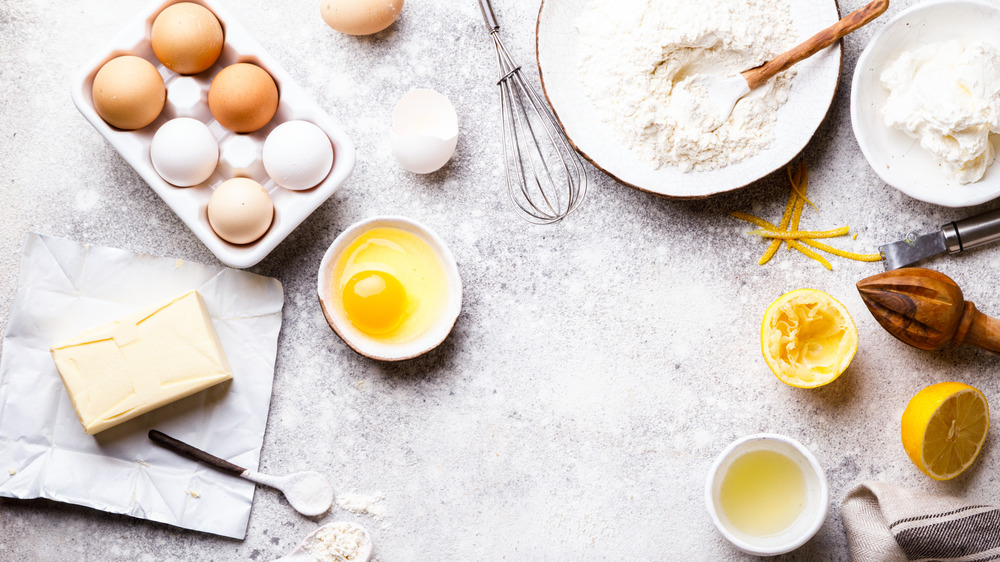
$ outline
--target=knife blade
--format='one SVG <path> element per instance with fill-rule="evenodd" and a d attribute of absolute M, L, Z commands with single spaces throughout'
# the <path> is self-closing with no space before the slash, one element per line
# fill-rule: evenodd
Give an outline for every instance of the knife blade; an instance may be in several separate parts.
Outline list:
<path fill-rule="evenodd" d="M 924 260 L 944 253 L 953 254 L 1000 239 L 1000 209 L 985 213 L 943 225 L 939 231 L 921 235 L 910 233 L 903 240 L 880 246 L 879 250 L 883 257 L 883 263 L 886 271 L 910 266 Z"/>

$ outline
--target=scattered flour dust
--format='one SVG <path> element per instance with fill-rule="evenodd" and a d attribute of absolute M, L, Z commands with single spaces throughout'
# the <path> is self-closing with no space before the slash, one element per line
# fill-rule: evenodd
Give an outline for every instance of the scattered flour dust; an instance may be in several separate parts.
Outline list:
<path fill-rule="evenodd" d="M 794 67 L 778 75 L 738 102 L 729 120 L 711 132 L 704 132 L 704 121 L 692 105 L 704 95 L 702 80 L 695 78 L 700 74 L 728 76 L 760 65 L 796 45 L 788 0 L 591 0 L 575 22 L 580 35 L 580 75 L 587 94 L 602 119 L 624 145 L 654 167 L 673 166 L 685 171 L 708 171 L 736 163 L 763 150 L 773 142 L 778 108 L 786 102 L 794 74 Z"/>
<path fill-rule="evenodd" d="M 386 508 L 384 502 L 384 495 L 380 493 L 370 495 L 366 495 L 355 493 L 347 493 L 336 496 L 336 502 L 339 507 L 357 514 L 367 514 L 380 519 L 386 515 Z"/>

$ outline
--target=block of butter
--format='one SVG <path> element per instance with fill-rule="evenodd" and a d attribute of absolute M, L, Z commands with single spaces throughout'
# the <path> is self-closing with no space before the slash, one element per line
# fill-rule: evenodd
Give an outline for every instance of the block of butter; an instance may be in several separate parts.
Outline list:
<path fill-rule="evenodd" d="M 87 434 L 94 434 L 180 399 L 232 378 L 232 371 L 201 296 L 194 290 L 163 304 L 86 331 L 51 348 L 51 353 L 78 416 Z"/>

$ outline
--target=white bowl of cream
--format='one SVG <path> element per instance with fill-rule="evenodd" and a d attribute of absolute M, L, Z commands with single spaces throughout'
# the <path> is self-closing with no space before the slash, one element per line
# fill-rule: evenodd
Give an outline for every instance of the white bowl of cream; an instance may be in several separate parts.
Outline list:
<path fill-rule="evenodd" d="M 1000 53 L 1000 39 L 995 32 L 1000 26 L 1000 6 L 976 0 L 945 0 L 924 3 L 900 12 L 877 33 L 860 56 L 855 69 L 851 93 L 851 116 L 854 132 L 863 153 L 875 172 L 887 183 L 915 199 L 948 207 L 975 206 L 1000 196 L 1000 164 L 988 166 L 980 180 L 966 183 L 978 176 L 975 168 L 984 162 L 971 163 L 970 119 L 987 101 L 977 94 L 975 85 L 992 66 L 1000 70 L 1000 60 L 970 65 L 950 57 L 949 61 L 935 61 L 935 57 L 959 48 L 972 51 L 979 44 L 995 45 Z M 960 81 L 970 85 L 968 103 L 962 103 L 954 93 Z M 1000 137 L 989 133 L 987 151 L 1000 148 Z M 913 73 L 914 69 L 926 72 L 923 76 Z"/>

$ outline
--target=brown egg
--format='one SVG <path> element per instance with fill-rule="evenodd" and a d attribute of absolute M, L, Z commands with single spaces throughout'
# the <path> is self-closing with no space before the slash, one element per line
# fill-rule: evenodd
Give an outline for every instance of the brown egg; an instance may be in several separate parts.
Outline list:
<path fill-rule="evenodd" d="M 248 178 L 234 178 L 224 182 L 215 189 L 210 197 L 207 210 L 208 218 L 211 227 L 222 239 L 234 244 L 248 244 L 260 238 L 269 228 L 273 219 L 274 211 L 273 203 L 269 194 L 258 182 Z"/>
<path fill-rule="evenodd" d="M 343 33 L 353 35 L 367 35 L 376 33 L 385 29 L 395 22 L 402 9 L 404 0 L 322 0 L 321 7 L 321 14 L 325 22 L 332 28 Z"/>
<path fill-rule="evenodd" d="M 137 56 L 125 55 L 106 62 L 97 73 L 93 82 L 92 93 L 95 108 L 98 114 L 109 124 L 120 129 L 131 130 L 142 128 L 154 121 L 163 109 L 166 98 L 166 89 L 162 78 L 151 62 Z"/>
<path fill-rule="evenodd" d="M 255 131 L 266 125 L 273 117 L 277 109 L 279 98 L 277 86 L 271 76 L 259 66 L 247 63 L 239 63 L 224 68 L 212 81 L 208 95 L 209 109 L 217 121 L 225 127 L 235 132 L 246 133 Z"/>
<path fill-rule="evenodd" d="M 221 54 L 224 42 L 223 30 L 219 21 L 211 11 L 201 5 L 189 2 L 185 2 L 172 5 L 161 11 L 152 24 L 150 39 L 152 48 L 157 58 L 168 68 L 180 74 L 194 74 L 204 71 L 213 65 Z"/>

